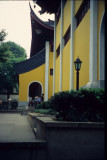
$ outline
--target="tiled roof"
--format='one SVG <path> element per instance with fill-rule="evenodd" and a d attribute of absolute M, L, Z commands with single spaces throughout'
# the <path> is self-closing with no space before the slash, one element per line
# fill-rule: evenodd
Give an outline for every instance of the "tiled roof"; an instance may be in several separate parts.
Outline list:
<path fill-rule="evenodd" d="M 29 2 L 31 13 L 31 15 L 34 16 L 38 23 L 40 22 L 41 25 L 44 25 L 53 29 L 54 25 L 54 21 L 50 20 L 48 21 L 44 21 L 39 18 L 33 10 Z"/>
<path fill-rule="evenodd" d="M 15 64 L 15 69 L 16 73 L 21 74 L 32 70 L 40 66 L 45 63 L 45 47 L 44 49 L 39 52 L 39 53 L 32 57 L 26 60 Z"/>

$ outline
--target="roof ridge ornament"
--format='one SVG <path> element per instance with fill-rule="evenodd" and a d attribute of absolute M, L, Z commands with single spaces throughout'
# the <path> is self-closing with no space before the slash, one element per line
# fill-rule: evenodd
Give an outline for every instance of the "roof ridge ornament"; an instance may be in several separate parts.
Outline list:
<path fill-rule="evenodd" d="M 39 11 L 40 15 L 45 13 L 46 11 L 43 9 L 42 9 Z"/>

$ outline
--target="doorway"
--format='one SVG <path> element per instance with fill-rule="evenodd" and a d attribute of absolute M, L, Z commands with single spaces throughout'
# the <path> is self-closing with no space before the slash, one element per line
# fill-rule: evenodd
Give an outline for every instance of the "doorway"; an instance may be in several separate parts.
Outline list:
<path fill-rule="evenodd" d="M 42 93 L 42 85 L 38 82 L 32 82 L 29 86 L 29 95 L 27 95 L 33 99 L 35 98 L 33 97 L 39 96 L 37 97 L 41 97 Z"/>

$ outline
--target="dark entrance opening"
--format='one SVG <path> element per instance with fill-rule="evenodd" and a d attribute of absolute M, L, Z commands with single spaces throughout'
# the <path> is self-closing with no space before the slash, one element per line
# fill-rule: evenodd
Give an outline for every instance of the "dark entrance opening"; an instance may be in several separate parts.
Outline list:
<path fill-rule="evenodd" d="M 37 82 L 34 82 L 30 84 L 29 89 L 29 97 L 32 97 L 34 100 L 34 97 L 39 96 L 37 97 L 41 97 L 42 93 L 42 89 L 41 85 Z"/>

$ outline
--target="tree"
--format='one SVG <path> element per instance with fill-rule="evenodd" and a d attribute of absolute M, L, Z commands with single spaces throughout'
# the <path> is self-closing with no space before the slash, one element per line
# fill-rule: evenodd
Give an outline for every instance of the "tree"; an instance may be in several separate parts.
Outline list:
<path fill-rule="evenodd" d="M 0 42 L 3 42 L 5 39 L 7 35 L 7 34 L 3 28 L 0 33 Z"/>
<path fill-rule="evenodd" d="M 25 59 L 27 57 L 25 49 L 23 48 L 19 45 L 13 42 L 9 41 L 9 42 L 4 43 L 7 45 L 8 45 L 10 49 L 9 49 L 12 53 L 13 55 L 14 53 L 15 57 L 20 58 L 18 57 L 23 57 Z"/>
<path fill-rule="evenodd" d="M 0 35 L 0 62 L 6 62 L 9 55 L 9 46 L 6 44 L 2 42 L 5 40 L 7 33 L 6 34 L 5 30 L 1 30 Z"/>
<path fill-rule="evenodd" d="M 4 62 L 3 63 L 7 61 L 8 58 L 10 53 L 9 48 L 9 46 L 7 44 L 3 43 L 0 45 L 0 62 Z"/>
<path fill-rule="evenodd" d="M 13 42 L 9 41 L 10 42 L 2 42 L 0 46 L 0 89 L 3 90 L 3 89 L 7 90 L 7 98 L 9 98 L 9 96 L 12 92 L 15 87 L 18 92 L 18 80 L 17 75 L 14 69 L 14 64 L 21 61 L 25 60 L 27 56 L 26 53 L 25 49 L 23 48 L 19 45 Z"/>
<path fill-rule="evenodd" d="M 10 54 L 7 61 L 4 63 L 0 63 L 0 87 L 2 91 L 3 89 L 7 90 L 7 98 L 9 98 L 9 96 L 12 92 L 14 88 L 18 91 L 18 78 L 16 73 L 14 69 L 14 64 L 23 60 L 24 59 L 23 57 L 17 58 L 16 58 L 14 54 L 10 53 Z"/>

